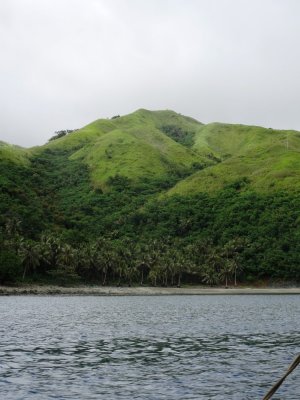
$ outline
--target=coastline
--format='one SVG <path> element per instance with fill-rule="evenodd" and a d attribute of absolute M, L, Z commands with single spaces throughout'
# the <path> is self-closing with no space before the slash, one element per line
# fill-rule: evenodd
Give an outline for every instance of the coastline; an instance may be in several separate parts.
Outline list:
<path fill-rule="evenodd" d="M 192 286 L 179 288 L 175 287 L 139 287 L 85 286 L 79 286 L 69 287 L 49 285 L 24 285 L 20 286 L 0 286 L 0 296 L 17 295 L 42 295 L 46 296 L 50 295 L 54 295 L 103 296 L 148 296 L 193 295 L 278 295 L 291 295 L 300 294 L 300 287 L 280 288 L 272 288 L 268 287 L 264 288 L 244 287 L 228 287 L 230 288 L 220 287 L 212 288 Z"/>

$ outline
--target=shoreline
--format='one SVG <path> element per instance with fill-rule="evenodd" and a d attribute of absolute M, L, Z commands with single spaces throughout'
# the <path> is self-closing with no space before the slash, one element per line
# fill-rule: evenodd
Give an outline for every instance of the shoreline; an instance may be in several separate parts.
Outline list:
<path fill-rule="evenodd" d="M 25 285 L 21 286 L 0 286 L 0 296 L 17 295 L 40 295 L 45 296 L 52 295 L 103 296 L 148 296 L 193 295 L 284 295 L 282 294 L 291 295 L 300 294 L 300 287 L 278 288 L 272 288 L 268 287 L 264 288 L 246 287 L 228 287 L 230 288 L 220 287 L 212 288 L 192 286 L 179 288 L 175 287 L 134 287 L 90 286 L 80 286 L 68 287 L 52 285 Z"/>

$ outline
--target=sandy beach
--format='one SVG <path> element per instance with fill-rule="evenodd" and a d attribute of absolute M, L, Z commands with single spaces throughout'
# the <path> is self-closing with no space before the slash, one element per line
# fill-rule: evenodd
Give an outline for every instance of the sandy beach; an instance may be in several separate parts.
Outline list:
<path fill-rule="evenodd" d="M 267 294 L 271 295 L 284 294 L 300 294 L 300 287 L 282 288 L 253 288 L 251 287 L 225 288 L 190 287 L 185 287 L 181 288 L 171 287 L 166 288 L 162 287 L 119 287 L 87 286 L 65 287 L 61 286 L 41 285 L 24 285 L 15 287 L 5 286 L 0 286 L 0 295 L 83 295 L 106 296 L 135 296 L 188 295 L 250 295 Z"/>

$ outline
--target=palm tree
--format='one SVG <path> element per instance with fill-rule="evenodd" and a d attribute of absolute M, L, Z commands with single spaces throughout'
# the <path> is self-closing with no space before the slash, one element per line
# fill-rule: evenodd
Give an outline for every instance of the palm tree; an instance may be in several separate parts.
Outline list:
<path fill-rule="evenodd" d="M 69 244 L 66 244 L 61 247 L 60 257 L 59 258 L 61 264 L 66 266 L 70 266 L 74 264 L 75 255 L 74 250 Z"/>
<path fill-rule="evenodd" d="M 38 244 L 32 241 L 27 240 L 29 241 L 22 240 L 19 250 L 19 255 L 21 259 L 21 262 L 23 266 L 23 272 L 22 279 L 24 280 L 27 273 L 31 273 L 35 272 L 36 268 L 39 266 L 41 258 L 41 253 L 40 248 Z"/>
<path fill-rule="evenodd" d="M 103 286 L 106 284 L 107 278 L 108 273 L 113 270 L 113 268 L 115 261 L 115 255 L 112 248 L 106 247 L 107 248 L 103 249 L 102 255 L 101 260 L 102 258 L 102 284 Z"/>
<path fill-rule="evenodd" d="M 206 265 L 203 272 L 203 279 L 202 277 L 203 282 L 210 285 L 211 286 L 215 285 L 219 283 L 220 279 L 218 274 L 212 266 L 208 265 Z"/>
<path fill-rule="evenodd" d="M 154 240 L 149 243 L 149 250 L 148 265 L 150 270 L 149 275 L 149 279 L 156 285 L 159 279 L 162 285 L 167 286 L 168 280 L 169 267 L 166 262 L 167 244 L 168 239 L 163 240 L 165 241 L 160 241 Z"/>
<path fill-rule="evenodd" d="M 174 285 L 176 274 L 178 278 L 177 285 L 179 288 L 181 284 L 181 278 L 185 263 L 184 257 L 181 251 L 178 250 L 178 246 L 175 247 L 177 248 L 172 247 L 168 248 L 168 249 L 164 256 L 164 261 L 165 265 L 164 269 L 166 278 L 170 273 L 171 281 L 171 286 L 175 286 Z M 165 281 L 166 286 L 167 285 L 167 281 Z"/>
<path fill-rule="evenodd" d="M 83 249 L 82 255 L 83 259 L 82 258 L 83 273 L 84 277 L 90 279 L 95 280 L 99 279 L 99 277 L 101 270 L 101 253 L 99 247 L 97 243 L 88 243 Z"/>
<path fill-rule="evenodd" d="M 9 248 L 15 252 L 17 255 L 20 249 L 23 238 L 21 234 L 21 221 L 19 218 L 15 217 L 11 217 L 6 220 L 4 232 L 5 237 L 4 244 Z"/>
<path fill-rule="evenodd" d="M 184 255 L 184 254 L 177 252 L 176 264 L 175 265 L 175 270 L 177 274 L 178 279 L 177 282 L 177 286 L 178 288 L 181 287 L 181 283 L 182 273 L 187 270 L 187 260 Z"/>
<path fill-rule="evenodd" d="M 223 260 L 220 253 L 220 249 L 218 247 L 214 247 L 210 249 L 210 253 L 208 254 L 206 262 L 204 265 L 203 277 L 203 281 L 211 285 L 211 286 L 220 282 L 220 272 L 223 264 Z"/>
<path fill-rule="evenodd" d="M 243 250 L 247 243 L 243 238 L 235 238 L 227 242 L 223 248 L 223 253 L 228 263 L 230 260 L 231 270 L 231 271 L 234 275 L 234 285 L 237 286 L 237 271 L 241 271 L 242 267 L 240 263 L 240 254 Z"/>
<path fill-rule="evenodd" d="M 50 235 L 44 234 L 41 238 L 41 243 L 43 255 L 43 257 L 52 270 L 56 270 L 59 266 L 60 253 L 62 248 L 62 244 L 59 238 L 52 235 Z"/>
<path fill-rule="evenodd" d="M 140 285 L 143 286 L 144 282 L 145 276 L 149 273 L 152 262 L 152 258 L 150 246 L 149 244 L 138 244 L 136 248 L 136 267 L 140 274 Z"/>
<path fill-rule="evenodd" d="M 59 263 L 62 275 L 74 276 L 73 277 L 75 276 L 75 265 L 76 267 L 75 260 L 75 252 L 73 248 L 68 244 L 64 244 L 61 248 L 60 254 L 59 257 Z"/>
<path fill-rule="evenodd" d="M 234 271 L 234 267 L 233 260 L 231 259 L 225 259 L 219 273 L 221 279 L 224 278 L 225 280 L 225 287 L 228 288 L 228 280 L 230 276 L 233 272 Z"/>
<path fill-rule="evenodd" d="M 118 261 L 119 267 L 119 285 L 121 279 L 121 275 L 127 280 L 129 286 L 132 286 L 132 282 L 137 272 L 137 264 L 135 254 L 135 248 L 133 242 L 127 238 L 121 242 L 118 247 L 119 263 Z"/>
<path fill-rule="evenodd" d="M 157 281 L 159 274 L 158 268 L 152 268 L 149 273 L 149 279 L 152 284 L 152 285 L 156 287 L 157 285 Z"/>

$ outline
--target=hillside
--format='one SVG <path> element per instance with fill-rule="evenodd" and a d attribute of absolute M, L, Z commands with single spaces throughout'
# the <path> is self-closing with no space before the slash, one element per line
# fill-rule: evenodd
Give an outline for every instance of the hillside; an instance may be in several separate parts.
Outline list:
<path fill-rule="evenodd" d="M 69 159 L 78 161 L 86 165 L 89 169 L 94 186 L 106 189 L 108 179 L 121 175 L 135 182 L 144 178 L 152 179 L 166 177 L 171 174 L 180 176 L 189 174 L 200 163 L 206 162 L 206 158 L 183 142 L 185 138 L 191 139 L 202 125 L 193 119 L 181 116 L 171 111 L 164 111 L 152 112 L 145 110 L 139 110 L 132 114 L 108 120 L 100 119 L 60 139 L 53 141 L 38 149 L 36 154 L 41 154 L 47 149 L 69 152 Z M 180 136 L 179 142 L 175 136 L 177 132 Z"/>
<path fill-rule="evenodd" d="M 122 176 L 136 183 L 145 179 L 167 178 L 171 175 L 176 175 L 182 178 L 167 194 L 193 194 L 201 192 L 214 192 L 230 185 L 240 185 L 251 190 L 268 191 L 285 189 L 292 190 L 300 187 L 300 133 L 293 131 L 282 131 L 250 126 L 215 123 L 204 125 L 193 119 L 168 111 L 155 111 L 139 110 L 129 115 L 108 120 L 100 119 L 62 138 L 52 141 L 45 145 L 35 149 L 35 159 L 48 150 L 67 153 L 69 160 L 77 161 L 87 166 L 93 185 L 104 190 L 108 189 L 107 181 L 116 176 Z"/>
<path fill-rule="evenodd" d="M 293 131 L 282 131 L 250 126 L 223 124 L 208 124 L 198 131 L 193 149 L 204 155 L 211 154 L 219 163 L 202 171 L 198 172 L 177 184 L 169 193 L 172 194 L 177 193 L 182 194 L 203 192 L 213 192 L 229 185 L 243 186 L 248 189 L 266 192 L 277 190 L 294 190 L 300 188 L 300 133 Z"/>
<path fill-rule="evenodd" d="M 12 163 L 21 165 L 25 166 L 29 164 L 29 151 L 18 146 L 11 145 L 6 143 L 2 141 L 0 141 L 0 159 L 1 161 L 12 162 Z"/>
<path fill-rule="evenodd" d="M 67 280 L 72 276 L 87 280 L 104 279 L 132 280 L 142 268 L 148 282 L 167 284 L 168 280 L 184 279 L 188 282 L 217 283 L 239 273 L 239 279 L 249 282 L 259 279 L 300 281 L 300 132 L 281 131 L 252 126 L 215 123 L 205 125 L 191 118 L 169 111 L 149 111 L 142 109 L 128 115 L 98 120 L 76 131 L 62 131 L 43 146 L 25 149 L 0 142 L 0 254 L 9 254 L 4 260 L 18 256 L 24 273 L 37 279 L 62 276 Z M 34 265 L 34 253 L 39 259 Z"/>

